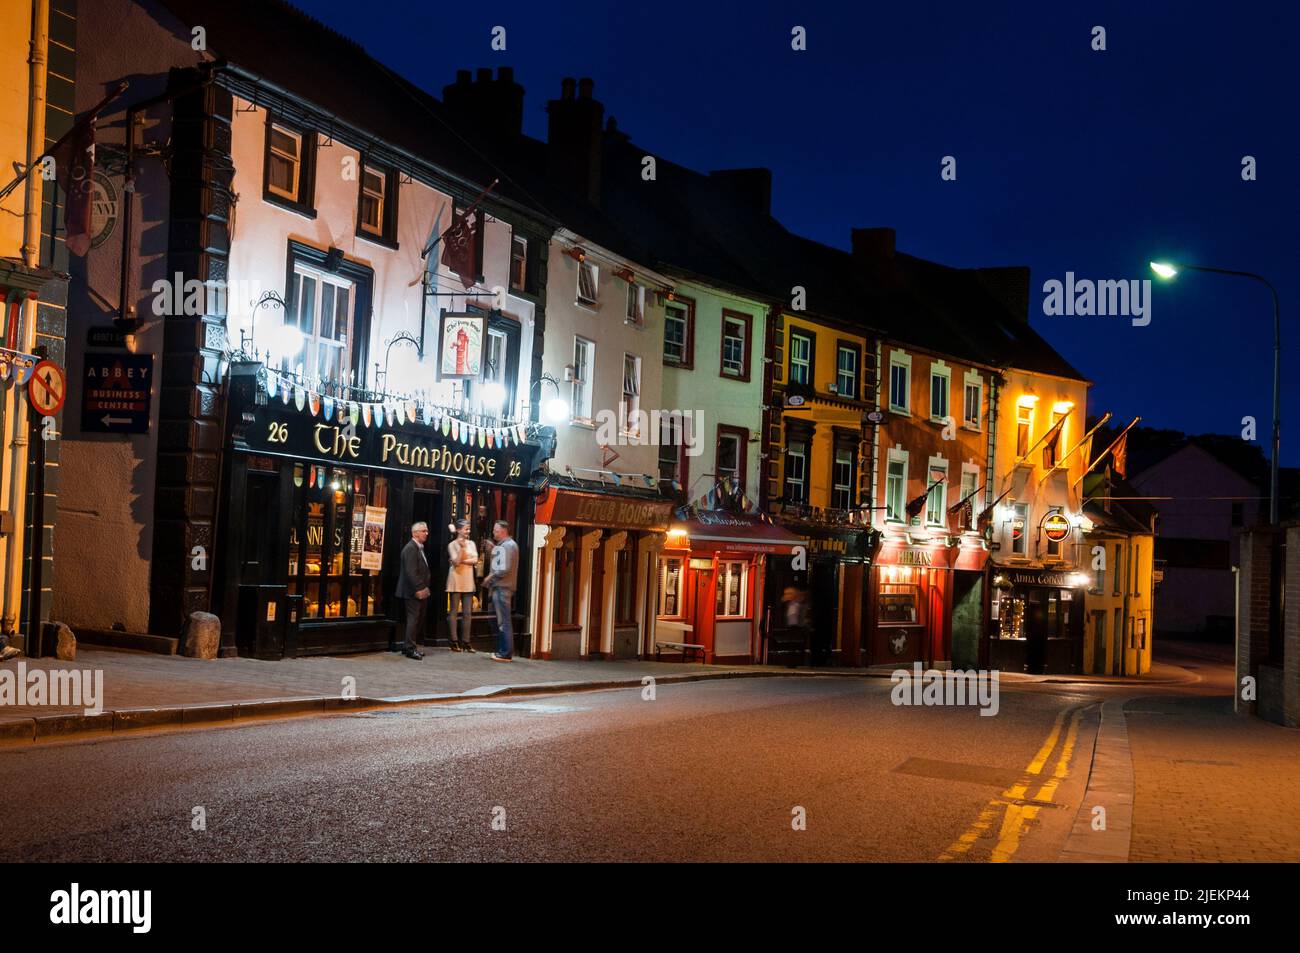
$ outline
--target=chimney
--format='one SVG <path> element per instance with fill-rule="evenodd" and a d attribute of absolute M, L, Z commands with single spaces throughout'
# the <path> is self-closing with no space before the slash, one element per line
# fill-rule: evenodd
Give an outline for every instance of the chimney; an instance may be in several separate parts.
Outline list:
<path fill-rule="evenodd" d="M 561 99 L 548 101 L 548 175 L 559 184 L 576 192 L 593 204 L 599 204 L 601 175 L 603 105 L 592 97 L 594 83 L 589 77 L 577 82 L 577 95 L 575 99 L 575 80 L 567 77 L 562 82 Z"/>
<path fill-rule="evenodd" d="M 1030 270 L 1028 266 L 1009 266 L 972 269 L 974 274 L 987 291 L 1017 320 L 1027 324 L 1029 320 Z"/>
<path fill-rule="evenodd" d="M 851 245 L 853 258 L 861 265 L 878 265 L 894 258 L 896 235 L 895 229 L 884 227 L 876 228 L 855 228 L 851 230 Z"/>
<path fill-rule="evenodd" d="M 710 178 L 717 182 L 731 194 L 732 198 L 744 207 L 765 217 L 770 216 L 772 174 L 770 169 L 761 168 L 750 168 L 715 170 L 709 172 Z"/>
<path fill-rule="evenodd" d="M 447 109 L 469 128 L 489 134 L 492 138 L 508 140 L 522 134 L 524 88 L 514 81 L 512 67 L 500 67 L 494 80 L 490 67 L 477 69 L 477 78 L 473 78 L 470 70 L 458 70 L 456 83 L 443 87 L 443 101 Z"/>

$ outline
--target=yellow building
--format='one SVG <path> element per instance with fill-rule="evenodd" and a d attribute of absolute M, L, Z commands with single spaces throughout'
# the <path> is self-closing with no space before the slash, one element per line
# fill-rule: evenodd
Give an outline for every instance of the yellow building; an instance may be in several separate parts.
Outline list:
<path fill-rule="evenodd" d="M 782 311 L 772 326 L 769 448 L 765 469 L 767 510 L 786 527 L 808 541 L 807 561 L 793 560 L 789 567 L 777 564 L 770 573 L 767 606 L 780 606 L 784 589 L 791 585 L 809 590 L 814 635 L 810 660 L 824 664 L 861 665 L 860 635 L 868 613 L 868 565 L 871 552 L 871 442 L 875 429 L 868 421 L 877 385 L 877 348 L 875 338 L 863 327 L 810 312 Z M 773 630 L 778 633 L 784 620 L 773 618 Z"/>
<path fill-rule="evenodd" d="M 53 415 L 54 427 L 41 430 L 50 438 L 38 442 L 30 425 L 27 392 L 20 382 L 30 377 L 36 356 L 63 365 L 68 261 L 60 232 L 62 199 L 55 177 L 35 173 L 15 183 L 15 171 L 27 168 L 74 125 L 75 95 L 76 0 L 8 0 L 0 6 L 0 189 L 9 188 L 0 200 L 0 299 L 4 304 L 0 361 L 4 366 L 0 386 L 0 625 L 7 636 L 27 633 L 31 622 L 47 619 L 52 574 L 54 499 L 58 489 L 58 434 L 61 429 L 62 412 Z M 30 460 L 46 459 L 35 486 L 28 483 Z M 40 562 L 36 594 L 32 593 L 32 552 Z M 36 486 L 44 487 L 39 499 L 32 498 Z M 31 523 L 39 511 L 35 533 Z"/>
<path fill-rule="evenodd" d="M 1108 675 L 1140 675 L 1150 672 L 1154 629 L 1154 559 L 1156 510 L 1134 496 L 1132 489 L 1106 472 L 1087 475 L 1084 481 L 1085 536 L 1092 582 L 1085 594 L 1084 673 Z"/>

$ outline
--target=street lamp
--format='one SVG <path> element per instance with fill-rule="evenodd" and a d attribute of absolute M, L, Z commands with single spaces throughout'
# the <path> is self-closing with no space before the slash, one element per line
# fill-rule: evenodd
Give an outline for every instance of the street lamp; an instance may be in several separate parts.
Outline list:
<path fill-rule="evenodd" d="M 1275 326 L 1272 428 L 1272 455 L 1270 471 L 1270 524 L 1276 526 L 1279 520 L 1278 484 L 1280 440 L 1280 370 L 1281 363 L 1280 310 L 1278 294 L 1273 285 L 1262 276 L 1251 272 L 1166 262 L 1151 261 L 1149 266 L 1158 277 L 1171 280 L 1181 270 L 1196 271 L 1248 278 L 1266 286 L 1272 294 Z"/>

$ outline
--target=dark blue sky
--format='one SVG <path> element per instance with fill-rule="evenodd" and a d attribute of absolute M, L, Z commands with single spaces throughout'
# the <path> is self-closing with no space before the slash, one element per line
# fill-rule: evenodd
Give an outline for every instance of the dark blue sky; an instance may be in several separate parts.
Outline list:
<path fill-rule="evenodd" d="M 299 5 L 414 81 L 438 93 L 459 68 L 510 65 L 526 89 L 525 131 L 545 137 L 545 100 L 556 97 L 562 76 L 591 76 L 597 97 L 637 143 L 695 169 L 767 165 L 774 173 L 773 212 L 789 229 L 846 248 L 852 226 L 894 226 L 901 250 L 957 266 L 1028 264 L 1032 269 L 1031 319 L 1035 327 L 1094 382 L 1089 410 L 1193 432 L 1240 433 L 1242 416 L 1254 415 L 1267 453 L 1271 412 L 1272 312 L 1266 289 L 1241 279 L 1187 274 L 1171 284 L 1153 282 L 1152 324 L 1134 328 L 1126 317 L 1043 317 L 1042 282 L 1071 272 L 1088 279 L 1151 278 L 1145 263 L 1156 256 L 1263 273 L 1277 286 L 1282 299 L 1284 355 L 1300 361 L 1300 340 L 1287 316 L 1300 308 L 1300 280 L 1296 276 L 1300 141 L 1294 98 L 1300 89 L 1300 15 L 1295 4 L 1101 3 L 894 4 L 686 3 L 440 3 L 388 0 L 358 6 L 354 0 L 296 0 Z M 1300 466 L 1300 391 L 1283 370 L 1283 464 Z M 808 29 L 808 51 L 791 51 L 790 29 L 798 23 Z M 507 52 L 490 51 L 490 31 L 498 24 L 507 29 Z M 957 157 L 957 181 L 940 181 L 940 160 Z M 1241 159 L 1256 156 L 1259 180 L 1242 182 Z M 1107 28 L 1107 51 L 1089 48 L 1094 25 Z"/>

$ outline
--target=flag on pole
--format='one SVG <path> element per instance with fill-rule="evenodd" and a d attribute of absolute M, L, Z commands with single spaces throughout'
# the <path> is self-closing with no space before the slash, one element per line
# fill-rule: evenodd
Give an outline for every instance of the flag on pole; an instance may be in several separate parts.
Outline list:
<path fill-rule="evenodd" d="M 453 222 L 443 237 L 441 263 L 458 275 L 462 283 L 468 287 L 475 282 L 475 263 L 476 233 L 478 225 L 478 211 L 465 210 L 464 212 L 454 213 Z"/>
<path fill-rule="evenodd" d="M 1128 432 L 1126 431 L 1118 440 L 1112 450 L 1112 462 L 1113 468 L 1120 478 L 1124 479 L 1126 475 L 1127 463 L 1127 440 Z"/>
<path fill-rule="evenodd" d="M 93 114 L 88 121 L 83 123 L 54 156 L 66 193 L 65 221 L 66 231 L 66 247 L 70 253 L 83 258 L 90 248 L 92 235 L 91 222 L 94 188 L 93 175 L 95 163 L 95 118 Z"/>

